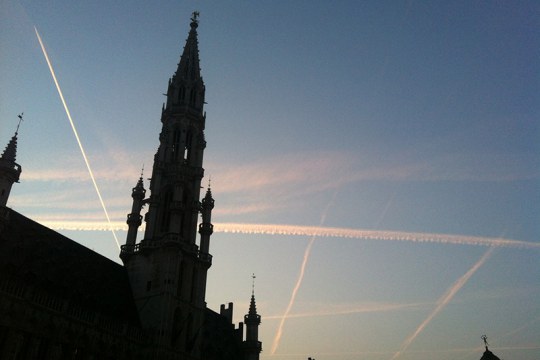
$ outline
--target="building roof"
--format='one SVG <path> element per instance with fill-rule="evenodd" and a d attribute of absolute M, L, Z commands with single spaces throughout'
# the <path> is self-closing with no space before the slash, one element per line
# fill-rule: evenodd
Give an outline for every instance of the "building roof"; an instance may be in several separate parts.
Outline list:
<path fill-rule="evenodd" d="M 489 350 L 488 350 L 486 346 L 486 349 L 484 353 L 480 360 L 500 360 L 500 358 L 495 355 Z"/>
<path fill-rule="evenodd" d="M 52 230 L 6 207 L 0 207 L 0 278 L 16 281 L 30 287 L 40 289 L 55 297 L 73 302 L 90 310 L 96 311 L 121 322 L 136 325 L 140 324 L 125 268 L 120 265 Z"/>

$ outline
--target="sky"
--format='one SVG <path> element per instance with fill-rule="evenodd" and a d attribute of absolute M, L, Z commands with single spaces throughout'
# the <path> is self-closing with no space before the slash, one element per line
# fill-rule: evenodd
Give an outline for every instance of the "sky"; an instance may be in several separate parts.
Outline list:
<path fill-rule="evenodd" d="M 207 305 L 216 311 L 222 303 L 234 302 L 236 323 L 248 311 L 253 272 L 264 360 L 342 360 L 479 359 L 483 351 L 482 335 L 487 334 L 490 350 L 503 359 L 537 360 L 540 356 L 540 3 L 532 1 L 219 1 L 31 1 L 1 0 L 0 7 L 0 147 L 4 148 L 17 128 L 17 114 L 25 113 L 19 132 L 17 160 L 22 167 L 20 183 L 14 185 L 8 206 L 119 263 L 119 253 L 34 30 L 41 36 L 120 244 L 125 243 L 126 215 L 131 209 L 131 191 L 144 167 L 144 178 L 149 178 L 160 129 L 160 114 L 168 79 L 174 73 L 188 33 L 191 12 L 200 10 L 199 41 L 202 74 L 206 87 L 205 185 L 209 178 L 216 203 L 213 214 L 215 228 L 210 247 L 213 259 L 207 282 Z"/>

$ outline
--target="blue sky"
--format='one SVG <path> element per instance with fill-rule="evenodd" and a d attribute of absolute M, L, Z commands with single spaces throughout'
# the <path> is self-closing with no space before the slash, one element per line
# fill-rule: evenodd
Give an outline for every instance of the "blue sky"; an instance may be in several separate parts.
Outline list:
<path fill-rule="evenodd" d="M 482 353 L 480 336 L 487 333 L 492 349 L 500 358 L 534 360 L 540 356 L 540 205 L 540 63 L 540 5 L 531 1 L 440 2 L 272 1 L 251 2 L 161 1 L 155 4 L 143 1 L 50 1 L 40 2 L 5 0 L 0 3 L 0 146 L 5 146 L 15 130 L 18 113 L 26 114 L 19 135 L 18 161 L 22 166 L 21 183 L 14 186 L 9 206 L 118 262 L 118 247 L 106 226 L 106 221 L 33 29 L 40 32 L 115 227 L 122 227 L 130 207 L 130 193 L 144 164 L 147 177 L 158 142 L 160 110 L 169 77 L 173 74 L 187 36 L 191 11 L 200 10 L 199 43 L 202 73 L 206 85 L 207 117 L 205 167 L 216 201 L 213 219 L 218 230 L 210 240 L 214 263 L 208 275 L 207 302 L 215 310 L 222 303 L 234 301 L 237 321 L 247 311 L 253 271 L 257 275 L 256 296 L 262 322 L 263 359 L 373 360 L 384 359 L 478 359 Z M 278 341 L 276 335 L 307 253 L 305 273 Z M 502 238 L 525 242 L 525 246 L 477 246 L 471 237 Z M 420 241 L 425 233 L 440 234 L 440 242 Z M 458 245 L 444 234 L 462 236 Z M 125 241 L 125 231 L 117 230 L 120 241 Z M 376 231 L 377 236 L 368 236 L 364 229 Z M 268 226 L 259 234 L 256 225 Z"/>

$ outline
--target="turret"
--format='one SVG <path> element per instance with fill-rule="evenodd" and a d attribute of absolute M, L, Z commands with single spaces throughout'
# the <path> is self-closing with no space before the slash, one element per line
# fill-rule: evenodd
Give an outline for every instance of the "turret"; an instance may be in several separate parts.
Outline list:
<path fill-rule="evenodd" d="M 142 218 L 141 211 L 144 204 L 144 199 L 146 192 L 143 182 L 142 173 L 136 185 L 132 190 L 132 196 L 131 194 L 133 200 L 131 213 L 127 215 L 128 232 L 126 240 L 126 245 L 129 247 L 134 246 L 136 242 L 137 234 L 138 229 L 142 223 Z"/>
<path fill-rule="evenodd" d="M 259 360 L 259 355 L 262 350 L 262 343 L 258 339 L 258 328 L 261 322 L 261 316 L 257 314 L 255 298 L 254 293 L 254 283 L 255 275 L 253 275 L 252 294 L 250 303 L 249 312 L 244 317 L 244 322 L 246 326 L 246 339 L 243 344 L 245 357 L 246 360 Z"/>
<path fill-rule="evenodd" d="M 6 206 L 13 183 L 20 181 L 19 180 L 22 169 L 20 165 L 16 163 L 17 139 L 19 126 L 22 119 L 22 114 L 18 116 L 20 120 L 15 133 L 7 145 L 4 151 L 0 157 L 0 206 Z"/>
<path fill-rule="evenodd" d="M 211 222 L 211 213 L 214 206 L 214 200 L 212 196 L 210 185 L 207 190 L 206 194 L 202 201 L 201 208 L 202 221 L 199 226 L 199 232 L 201 237 L 200 244 L 200 250 L 201 254 L 208 254 L 209 248 L 210 237 L 213 232 L 213 226 Z"/>

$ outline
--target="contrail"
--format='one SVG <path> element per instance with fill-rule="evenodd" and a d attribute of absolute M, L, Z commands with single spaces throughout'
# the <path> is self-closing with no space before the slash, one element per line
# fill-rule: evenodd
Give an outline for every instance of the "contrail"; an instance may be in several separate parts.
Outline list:
<path fill-rule="evenodd" d="M 279 344 L 281 338 L 284 325 L 294 304 L 297 293 L 302 283 L 306 267 L 316 235 L 312 235 L 308 244 L 305 250 L 298 278 L 294 288 L 292 292 L 290 300 L 285 312 L 281 318 L 272 346 L 271 351 L 271 355 L 275 354 L 275 352 Z M 337 194 L 337 190 L 324 210 L 321 216 L 320 224 L 318 225 L 322 226 L 326 219 L 327 214 L 330 207 L 333 203 Z"/>
<path fill-rule="evenodd" d="M 435 308 L 429 315 L 420 325 L 413 334 L 408 337 L 402 344 L 400 350 L 395 353 L 391 360 L 398 358 L 410 345 L 415 339 L 431 321 L 452 299 L 455 295 L 467 282 L 474 273 L 489 259 L 495 249 L 491 246 L 478 261 L 461 277 L 453 284 L 437 302 L 437 306 Z"/>
<path fill-rule="evenodd" d="M 419 233 L 409 232 L 343 228 L 274 224 L 223 223 L 214 223 L 214 233 L 228 233 L 289 236 L 343 238 L 364 240 L 387 241 L 423 242 L 475 246 L 502 247 L 533 250 L 540 250 L 540 243 L 509 239 L 432 233 Z M 109 231 L 111 227 L 116 230 L 127 230 L 127 223 L 118 221 L 112 222 L 82 221 L 57 221 L 37 218 L 40 223 L 50 228 L 58 230 L 76 230 Z"/>
<path fill-rule="evenodd" d="M 287 318 L 305 318 L 338 316 L 345 315 L 365 313 L 370 313 L 389 312 L 398 310 L 422 308 L 428 306 L 432 306 L 434 303 L 410 303 L 400 304 L 386 303 L 380 304 L 375 303 L 369 304 L 361 305 L 344 309 L 333 310 L 303 313 L 289 314 Z M 282 319 L 283 315 L 270 315 L 263 318 L 266 320 L 273 320 Z"/>
<path fill-rule="evenodd" d="M 498 238 L 494 238 L 460 235 L 429 233 L 421 233 L 397 231 L 392 231 L 361 229 L 339 228 L 315 226 L 284 225 L 278 224 L 255 224 L 233 223 L 219 223 L 214 225 L 214 232 L 276 235 L 350 238 L 368 240 L 402 241 L 415 242 L 424 242 L 495 247 L 505 247 L 529 249 L 540 249 L 540 243 Z"/>
<path fill-rule="evenodd" d="M 81 142 L 67 105 L 57 79 L 53 68 L 44 45 L 36 27 L 34 27 L 36 35 L 42 50 L 44 56 L 53 79 L 61 100 L 67 116 L 83 157 L 90 176 L 95 189 L 108 222 L 110 230 L 112 233 L 118 247 L 120 250 L 120 245 L 114 230 L 109 216 L 105 205 L 96 182 L 87 157 Z"/>

